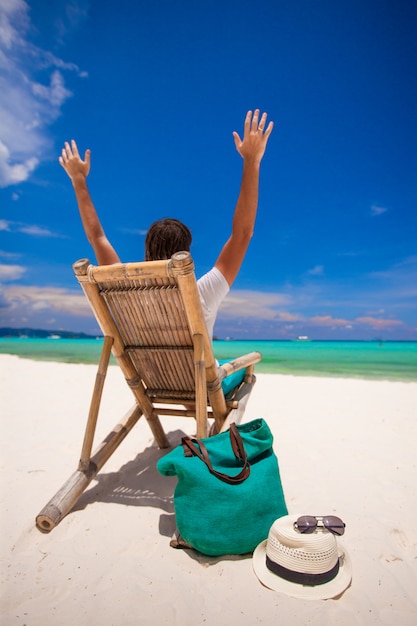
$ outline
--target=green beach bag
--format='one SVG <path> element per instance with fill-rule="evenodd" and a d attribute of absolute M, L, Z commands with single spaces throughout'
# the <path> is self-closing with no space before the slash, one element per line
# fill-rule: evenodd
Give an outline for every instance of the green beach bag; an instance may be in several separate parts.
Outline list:
<path fill-rule="evenodd" d="M 281 482 L 277 458 L 272 448 L 273 440 L 272 434 L 266 422 L 260 418 L 244 424 L 232 424 L 229 430 L 212 437 L 200 439 L 184 436 L 182 443 L 158 461 L 157 469 L 164 476 L 177 476 L 178 481 L 174 494 L 174 504 L 178 531 L 185 543 L 206 555 L 217 556 L 228 554 L 245 554 L 253 551 L 258 544 L 267 538 L 270 528 L 275 520 L 288 514 Z"/>

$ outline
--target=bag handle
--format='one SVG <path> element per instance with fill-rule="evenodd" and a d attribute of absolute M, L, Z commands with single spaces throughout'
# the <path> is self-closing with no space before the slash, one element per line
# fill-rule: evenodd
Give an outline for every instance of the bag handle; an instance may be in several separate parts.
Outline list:
<path fill-rule="evenodd" d="M 206 448 L 200 439 L 187 436 L 182 438 L 182 442 L 185 456 L 195 456 L 205 463 L 210 472 L 219 479 L 229 484 L 240 484 L 250 476 L 250 466 L 241 436 L 234 422 L 232 423 L 229 430 L 229 433 L 232 449 L 236 458 L 243 463 L 243 468 L 237 475 L 231 476 L 215 470 L 212 465 Z"/>

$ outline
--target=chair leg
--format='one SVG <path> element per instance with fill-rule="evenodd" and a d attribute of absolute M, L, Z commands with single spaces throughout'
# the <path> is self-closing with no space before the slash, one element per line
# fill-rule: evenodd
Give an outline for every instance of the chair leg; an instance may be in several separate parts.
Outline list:
<path fill-rule="evenodd" d="M 196 411 L 197 437 L 202 438 L 207 437 L 208 433 L 207 406 L 207 394 L 206 373 L 204 355 L 204 340 L 201 334 L 193 334 L 194 352 L 195 382 L 196 390 Z"/>
<path fill-rule="evenodd" d="M 73 507 L 76 502 L 93 479 L 120 444 L 136 423 L 142 414 L 142 410 L 135 404 L 130 411 L 126 414 L 122 422 L 118 423 L 97 448 L 91 457 L 89 467 L 85 470 L 76 470 L 64 484 L 61 488 L 41 511 L 36 518 L 36 524 L 39 530 L 46 533 L 51 531 Z"/>
<path fill-rule="evenodd" d="M 97 372 L 95 385 L 91 401 L 90 408 L 78 469 L 82 471 L 88 469 L 90 463 L 90 459 L 93 442 L 97 421 L 104 383 L 106 376 L 114 338 L 106 336 L 104 342 Z"/>

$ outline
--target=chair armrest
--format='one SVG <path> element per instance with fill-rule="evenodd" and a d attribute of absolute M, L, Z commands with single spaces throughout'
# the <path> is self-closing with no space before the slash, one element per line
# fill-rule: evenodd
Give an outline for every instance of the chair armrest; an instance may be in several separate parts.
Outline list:
<path fill-rule="evenodd" d="M 220 382 L 226 377 L 242 369 L 252 366 L 260 361 L 261 361 L 262 355 L 258 352 L 253 352 L 236 358 L 231 361 L 222 364 L 218 369 L 219 376 Z"/>

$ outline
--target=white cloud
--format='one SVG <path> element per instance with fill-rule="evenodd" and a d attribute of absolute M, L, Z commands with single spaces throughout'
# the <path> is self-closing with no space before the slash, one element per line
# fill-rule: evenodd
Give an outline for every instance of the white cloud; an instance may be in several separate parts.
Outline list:
<path fill-rule="evenodd" d="M 123 227 L 119 229 L 121 230 L 120 231 L 125 233 L 128 234 L 135 235 L 146 236 L 147 232 L 147 230 L 145 229 L 139 229 Z"/>
<path fill-rule="evenodd" d="M 344 257 L 357 257 L 362 256 L 368 254 L 368 251 L 362 250 L 359 251 L 357 250 L 353 251 L 339 252 L 338 251 L 337 256 Z"/>
<path fill-rule="evenodd" d="M 19 29 L 25 32 L 29 28 L 28 5 L 24 0 L 0 0 L 0 41 L 6 49 L 10 49 L 14 44 L 20 40 Z"/>
<path fill-rule="evenodd" d="M 371 206 L 371 214 L 374 216 L 378 216 L 383 214 L 387 212 L 389 210 L 386 208 L 375 204 Z"/>
<path fill-rule="evenodd" d="M 13 311 L 18 310 L 20 315 L 24 315 L 29 319 L 33 313 L 41 311 L 51 314 L 56 313 L 65 313 L 80 317 L 92 316 L 91 309 L 83 293 L 62 288 L 27 286 L 19 286 L 15 285 L 3 289 L 2 297 L 3 307 L 9 309 L 9 314 Z"/>
<path fill-rule="evenodd" d="M 38 159 L 34 157 L 29 158 L 22 162 L 14 164 L 11 163 L 11 158 L 10 153 L 7 147 L 0 139 L 0 187 L 4 187 L 24 181 L 29 177 L 39 163 Z"/>
<path fill-rule="evenodd" d="M 70 91 L 65 88 L 63 77 L 59 71 L 56 70 L 52 72 L 49 86 L 36 83 L 32 83 L 32 90 L 34 95 L 39 97 L 58 109 L 72 94 Z"/>
<path fill-rule="evenodd" d="M 417 255 L 412 255 L 403 259 L 394 265 L 395 268 L 412 268 L 417 269 Z"/>
<path fill-rule="evenodd" d="M 51 231 L 45 227 L 34 224 L 31 225 L 17 222 L 4 220 L 0 220 L 0 231 L 15 232 L 19 232 L 30 236 L 43 237 L 56 237 L 60 238 L 64 236 L 59 234 Z"/>
<path fill-rule="evenodd" d="M 22 233 L 33 236 L 42 237 L 59 237 L 61 236 L 47 229 L 37 225 L 23 225 L 19 227 L 18 226 L 17 230 Z"/>
<path fill-rule="evenodd" d="M 360 317 L 355 320 L 356 323 L 368 325 L 372 328 L 376 330 L 381 330 L 388 329 L 393 327 L 404 326 L 404 324 L 401 320 L 393 319 L 388 319 L 376 318 L 368 316 L 364 317 Z"/>
<path fill-rule="evenodd" d="M 322 265 L 316 265 L 316 266 L 309 270 L 308 273 L 310 275 L 315 276 L 319 276 L 323 275 L 324 271 L 324 266 Z"/>
<path fill-rule="evenodd" d="M 290 330 L 294 334 L 309 334 L 315 330 L 332 331 L 345 330 L 360 335 L 371 330 L 391 331 L 396 329 L 405 331 L 410 324 L 406 314 L 411 305 L 415 312 L 415 299 L 410 291 L 410 286 L 401 293 L 388 293 L 368 284 L 357 291 L 350 289 L 347 294 L 336 285 L 325 281 L 319 290 L 306 284 L 299 286 L 286 286 L 285 292 L 267 293 L 260 291 L 232 290 L 220 308 L 217 323 L 223 334 L 233 335 L 237 332 L 241 333 L 245 326 L 250 334 L 255 324 L 260 333 L 277 333 L 281 335 Z M 383 301 L 391 303 L 387 310 L 383 307 L 373 309 L 374 313 L 369 313 L 370 309 L 365 305 Z M 417 261 L 416 257 L 409 257 L 397 265 L 411 269 Z M 417 295 L 417 287 L 412 287 L 414 295 Z M 412 285 L 417 285 L 417 280 L 411 280 Z M 397 290 L 401 281 L 397 280 Z"/>
<path fill-rule="evenodd" d="M 405 258 L 386 269 L 369 273 L 368 277 L 373 281 L 377 281 L 381 286 L 383 292 L 386 298 L 390 300 L 398 299 L 405 297 L 414 298 L 414 301 L 410 302 L 415 310 L 415 299 L 417 296 L 417 255 L 412 255 Z"/>
<path fill-rule="evenodd" d="M 350 323 L 347 319 L 335 318 L 330 315 L 317 315 L 319 316 L 314 316 L 309 319 L 307 317 L 306 320 L 307 322 L 315 326 L 324 327 L 339 327 L 337 326 L 347 327 Z"/>
<path fill-rule="evenodd" d="M 18 265 L 8 265 L 0 264 L 0 281 L 12 281 L 20 279 L 26 271 L 25 267 Z"/>
<path fill-rule="evenodd" d="M 246 290 L 233 290 L 228 295 L 220 307 L 219 314 L 222 318 L 255 318 L 259 320 L 274 320 L 279 318 L 279 314 L 284 316 L 285 312 L 279 310 L 289 304 L 289 300 L 288 296 L 277 293 L 270 293 Z"/>
<path fill-rule="evenodd" d="M 16 253 L 9 252 L 2 250 L 0 250 L 0 258 L 9 259 L 15 259 L 21 256 L 20 254 Z"/>
<path fill-rule="evenodd" d="M 30 42 L 31 26 L 28 3 L 23 0 L 0 0 L 0 92 L 2 96 L 0 102 L 0 187 L 6 187 L 27 180 L 44 156 L 49 152 L 51 140 L 48 131 L 49 126 L 61 115 L 63 105 L 72 94 L 65 84 L 64 72 L 75 72 L 80 76 L 81 72 L 75 64 L 66 62 L 47 50 L 41 49 Z"/>

